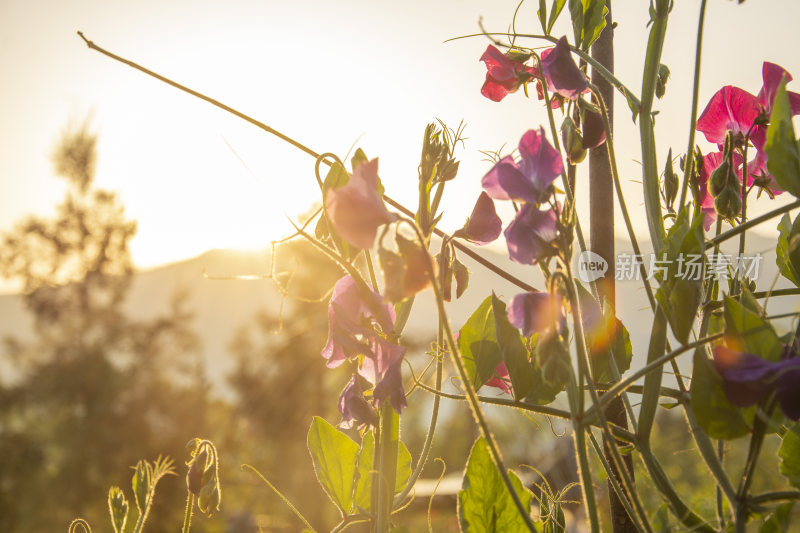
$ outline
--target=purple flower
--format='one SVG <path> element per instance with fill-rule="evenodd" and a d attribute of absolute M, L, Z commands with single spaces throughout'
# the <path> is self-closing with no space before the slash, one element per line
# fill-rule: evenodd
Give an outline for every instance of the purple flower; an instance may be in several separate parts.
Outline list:
<path fill-rule="evenodd" d="M 514 200 L 532 203 L 538 203 L 542 201 L 549 195 L 551 185 L 555 178 L 563 172 L 563 162 L 558 151 L 553 148 L 545 137 L 544 130 L 541 126 L 538 130 L 530 130 L 524 134 L 519 143 L 519 150 L 521 159 L 518 164 L 511 156 L 507 156 L 499 161 L 482 179 L 482 186 L 492 198 L 500 200 Z"/>
<path fill-rule="evenodd" d="M 328 341 L 321 354 L 327 360 L 327 366 L 333 368 L 340 365 L 347 359 L 354 359 L 361 355 L 365 355 L 369 358 L 376 359 L 383 355 L 376 340 L 379 336 L 376 329 L 387 334 L 393 330 L 395 317 L 394 309 L 390 304 L 382 303 L 382 296 L 376 292 L 359 288 L 352 277 L 346 275 L 335 284 L 329 305 L 329 330 Z"/>
<path fill-rule="evenodd" d="M 523 61 L 516 60 L 508 54 L 504 54 L 493 45 L 489 45 L 479 60 L 484 62 L 487 69 L 486 80 L 481 90 L 481 94 L 497 103 L 510 93 L 517 91 L 520 86 L 537 76 L 537 70 L 533 67 L 525 65 Z"/>
<path fill-rule="evenodd" d="M 390 365 L 385 372 L 380 380 L 376 385 L 373 392 L 373 402 L 376 408 L 381 408 L 385 401 L 399 414 L 403 408 L 407 407 L 407 403 L 402 381 L 401 367 L 402 355 L 398 360 Z"/>
<path fill-rule="evenodd" d="M 504 233 L 510 257 L 514 261 L 521 264 L 535 264 L 540 260 L 552 256 L 554 252 L 554 242 L 557 238 L 556 215 L 552 209 L 544 211 L 539 210 L 531 204 L 524 204 L 507 228 Z"/>
<path fill-rule="evenodd" d="M 473 209 L 472 213 L 465 223 L 464 227 L 454 233 L 453 237 L 461 237 L 474 243 L 480 245 L 487 244 L 497 239 L 502 231 L 502 222 L 496 212 L 494 203 L 490 196 L 484 191 L 482 191 Z"/>
<path fill-rule="evenodd" d="M 515 295 L 508 306 L 507 315 L 510 323 L 521 330 L 524 336 L 529 337 L 550 328 L 554 323 L 560 329 L 566 328 L 566 320 L 560 301 L 554 301 L 552 296 L 546 292 L 529 292 Z"/>
<path fill-rule="evenodd" d="M 337 233 L 350 244 L 357 247 L 367 249 L 373 246 L 377 232 L 379 226 L 394 221 L 397 217 L 387 210 L 379 191 L 378 166 L 378 158 L 362 162 L 354 168 L 353 174 L 347 184 L 338 188 L 333 188 L 327 191 L 325 202 L 326 211 Z"/>
<path fill-rule="evenodd" d="M 587 79 L 572 59 L 569 45 L 565 36 L 559 39 L 555 47 L 542 52 L 540 66 L 548 85 L 552 91 L 568 99 L 576 99 L 580 93 L 588 89 Z"/>
<path fill-rule="evenodd" d="M 755 404 L 767 397 L 774 391 L 782 411 L 787 418 L 796 421 L 800 418 L 800 358 L 796 352 L 786 347 L 781 361 L 771 362 L 753 354 L 740 352 L 721 346 L 716 346 L 713 351 L 715 367 L 723 379 L 723 389 L 729 402 L 736 407 L 747 407 Z"/>
<path fill-rule="evenodd" d="M 338 404 L 342 419 L 340 427 L 347 429 L 355 427 L 361 429 L 367 426 L 376 426 L 378 421 L 376 414 L 370 405 L 364 397 L 357 375 L 353 375 L 345 388 L 340 395 Z"/>

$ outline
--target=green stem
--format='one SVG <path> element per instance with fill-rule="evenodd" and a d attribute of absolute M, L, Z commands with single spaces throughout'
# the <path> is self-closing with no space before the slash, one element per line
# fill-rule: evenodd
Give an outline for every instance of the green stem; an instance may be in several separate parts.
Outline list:
<path fill-rule="evenodd" d="M 454 339 L 453 332 L 448 319 L 440 287 L 435 272 L 434 262 L 430 254 L 426 253 L 427 268 L 434 294 L 441 323 L 444 329 L 445 338 L 452 360 L 458 371 L 459 377 L 465 390 L 468 403 L 482 435 L 486 442 L 491 457 L 513 501 L 518 512 L 531 532 L 537 532 L 537 528 L 532 520 L 528 509 L 522 504 L 503 462 L 502 456 L 480 405 L 476 391 L 467 371 L 463 358 Z M 424 246 L 425 238 L 418 227 L 412 224 L 420 244 Z"/>
<path fill-rule="evenodd" d="M 639 523 L 631 505 L 628 496 L 619 484 L 617 477 L 609 474 L 608 480 L 611 484 L 620 501 L 628 515 L 633 522 L 638 531 L 643 531 L 644 527 Z M 606 472 L 613 472 L 612 466 L 608 462 L 600 446 L 592 432 L 588 432 L 590 441 L 591 442 L 597 456 L 601 461 Z"/>
<path fill-rule="evenodd" d="M 387 401 L 382 407 L 380 414 L 380 439 L 376 451 L 379 457 L 377 478 L 378 486 L 378 497 L 374 528 L 375 533 L 384 533 L 389 531 L 390 520 L 397 469 L 397 459 L 399 444 L 399 416 Z"/>
<path fill-rule="evenodd" d="M 800 199 L 778 208 L 755 218 L 753 218 L 725 232 L 706 242 L 705 249 L 707 250 L 761 223 L 781 215 L 794 209 L 800 207 Z"/>
<path fill-rule="evenodd" d="M 642 155 L 642 176 L 647 219 L 651 240 L 656 254 L 660 254 L 664 243 L 665 233 L 661 210 L 659 188 L 659 175 L 657 161 L 653 118 L 651 114 L 668 19 L 670 0 L 655 0 L 652 10 L 653 16 L 651 20 L 652 25 L 648 42 L 644 70 L 642 88 L 642 97 L 639 120 Z"/>
<path fill-rule="evenodd" d="M 800 491 L 792 490 L 787 490 L 785 491 L 778 491 L 749 496 L 748 501 L 755 503 L 767 503 L 775 501 L 790 500 L 800 500 Z"/>
<path fill-rule="evenodd" d="M 696 47 L 693 88 L 692 105 L 688 146 L 686 154 L 684 173 L 684 178 L 682 184 L 679 208 L 683 208 L 686 201 L 687 191 L 690 179 L 693 174 L 694 160 L 694 147 L 696 128 L 699 93 L 700 73 L 702 50 L 702 42 L 706 4 L 707 0 L 701 0 Z"/>
<path fill-rule="evenodd" d="M 181 532 L 184 533 L 189 533 L 190 529 L 193 510 L 194 498 L 194 494 L 187 490 L 187 497 L 185 513 L 183 524 Z"/>
<path fill-rule="evenodd" d="M 737 492 L 737 497 L 735 511 L 735 529 L 736 533 L 744 533 L 749 515 L 749 505 L 747 499 L 747 493 L 750 487 L 763 443 L 768 427 L 768 420 L 772 416 L 772 412 L 777 404 L 774 394 L 766 403 L 764 417 L 756 416 L 753 423 L 753 430 L 748 451 L 746 462 Z"/>

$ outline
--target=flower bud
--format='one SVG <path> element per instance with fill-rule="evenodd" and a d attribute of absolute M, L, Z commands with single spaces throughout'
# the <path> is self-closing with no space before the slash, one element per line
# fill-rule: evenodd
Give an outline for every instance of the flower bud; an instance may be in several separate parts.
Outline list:
<path fill-rule="evenodd" d="M 549 384 L 560 386 L 568 382 L 570 377 L 570 358 L 568 350 L 564 345 L 559 335 L 551 330 L 544 333 L 540 338 L 535 347 L 535 353 L 544 381 Z"/>
<path fill-rule="evenodd" d="M 670 76 L 670 70 L 665 64 L 660 64 L 659 67 L 658 74 L 655 91 L 656 96 L 660 99 L 664 96 L 667 82 Z"/>
<path fill-rule="evenodd" d="M 203 479 L 207 464 L 207 451 L 204 447 L 203 450 L 194 457 L 189 468 L 186 479 L 189 492 L 198 495 L 205 480 Z"/>
<path fill-rule="evenodd" d="M 147 498 L 150 491 L 152 469 L 151 469 L 146 461 L 140 460 L 136 466 L 134 475 L 132 481 L 132 487 L 136 505 L 140 512 L 143 512 L 147 505 Z"/>
<path fill-rule="evenodd" d="M 580 163 L 585 157 L 586 151 L 583 147 L 583 141 L 581 133 L 571 118 L 567 116 L 562 125 L 562 138 L 567 156 L 568 161 L 574 165 Z"/>
<path fill-rule="evenodd" d="M 678 188 L 678 179 L 674 172 L 672 158 L 672 149 L 670 148 L 664 171 L 663 188 L 665 204 L 670 211 L 677 196 Z"/>
<path fill-rule="evenodd" d="M 118 487 L 114 486 L 109 491 L 108 502 L 112 525 L 114 529 L 115 533 L 123 533 L 129 508 L 129 505 L 123 493 Z"/>
<path fill-rule="evenodd" d="M 732 187 L 725 187 L 716 198 L 714 204 L 715 210 L 721 217 L 732 220 L 741 212 L 741 200 L 738 191 Z"/>
<path fill-rule="evenodd" d="M 708 192 L 713 197 L 717 198 L 727 186 L 729 179 L 729 173 L 730 167 L 727 159 L 725 159 L 711 174 L 708 181 Z"/>

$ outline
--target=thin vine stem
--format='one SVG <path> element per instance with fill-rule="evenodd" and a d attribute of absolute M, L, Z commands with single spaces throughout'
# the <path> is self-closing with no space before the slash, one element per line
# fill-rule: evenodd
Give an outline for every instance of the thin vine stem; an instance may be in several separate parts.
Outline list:
<path fill-rule="evenodd" d="M 696 45 L 693 85 L 692 104 L 688 144 L 685 161 L 684 173 L 684 177 L 681 188 L 679 207 L 682 209 L 686 201 L 687 191 L 689 183 L 694 171 L 694 150 L 699 94 L 700 74 L 702 51 L 702 43 L 705 15 L 707 0 L 701 0 Z"/>

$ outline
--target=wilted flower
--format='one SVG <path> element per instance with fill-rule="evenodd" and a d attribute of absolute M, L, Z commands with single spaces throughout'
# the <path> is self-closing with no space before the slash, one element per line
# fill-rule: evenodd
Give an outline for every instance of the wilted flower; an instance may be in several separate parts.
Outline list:
<path fill-rule="evenodd" d="M 784 350 L 782 360 L 776 362 L 768 361 L 754 354 L 740 352 L 721 346 L 716 346 L 713 351 L 715 367 L 723 379 L 723 389 L 729 402 L 736 407 L 748 407 L 759 402 L 774 391 L 782 411 L 787 418 L 795 421 L 800 419 L 800 389 L 797 385 L 800 381 L 800 356 L 788 346 Z"/>
<path fill-rule="evenodd" d="M 480 245 L 487 244 L 497 239 L 502 231 L 502 222 L 496 212 L 494 202 L 484 190 L 480 195 L 476 203 L 470 216 L 465 223 L 464 227 L 454 233 L 453 237 L 461 237 L 474 243 Z"/>
<path fill-rule="evenodd" d="M 479 60 L 484 62 L 487 69 L 486 80 L 481 90 L 481 94 L 495 102 L 499 102 L 510 93 L 517 91 L 519 87 L 537 76 L 537 70 L 533 67 L 528 66 L 523 62 L 528 58 L 524 56 L 518 56 L 513 53 L 504 54 L 493 45 L 489 45 Z"/>
<path fill-rule="evenodd" d="M 387 210 L 379 191 L 378 166 L 378 158 L 372 160 L 359 163 L 355 168 L 347 184 L 341 187 L 328 190 L 325 199 L 325 208 L 332 223 L 338 234 L 350 244 L 358 247 L 367 249 L 373 246 L 379 226 L 394 221 L 397 217 Z"/>
<path fill-rule="evenodd" d="M 559 330 L 566 327 L 566 320 L 561 303 L 547 292 L 528 292 L 515 295 L 508 306 L 507 315 L 510 323 L 521 330 L 524 336 L 529 337 L 556 325 Z"/>
<path fill-rule="evenodd" d="M 544 129 L 540 126 L 539 130 L 530 130 L 524 134 L 519 143 L 519 150 L 521 159 L 518 164 L 511 156 L 507 156 L 500 160 L 482 179 L 482 186 L 492 198 L 502 200 L 514 200 L 532 203 L 538 203 L 542 201 L 549 195 L 551 185 L 555 178 L 563 172 L 563 162 L 558 151 L 553 148 L 547 140 L 544 133 Z"/>
<path fill-rule="evenodd" d="M 585 76 L 572 59 L 569 45 L 565 36 L 560 38 L 554 48 L 544 50 L 541 54 L 540 67 L 550 89 L 554 92 L 568 99 L 576 99 L 580 93 L 588 89 L 588 83 Z"/>
<path fill-rule="evenodd" d="M 554 252 L 554 243 L 557 237 L 556 216 L 555 212 L 551 209 L 544 211 L 539 210 L 531 204 L 525 204 L 518 212 L 514 219 L 505 230 L 504 234 L 507 244 L 510 258 L 514 261 L 521 264 L 535 264 L 540 260 L 552 256 Z"/>
<path fill-rule="evenodd" d="M 583 116 L 582 130 L 583 134 L 583 149 L 591 149 L 602 145 L 606 140 L 606 133 L 603 119 L 600 113 L 587 110 Z"/>

